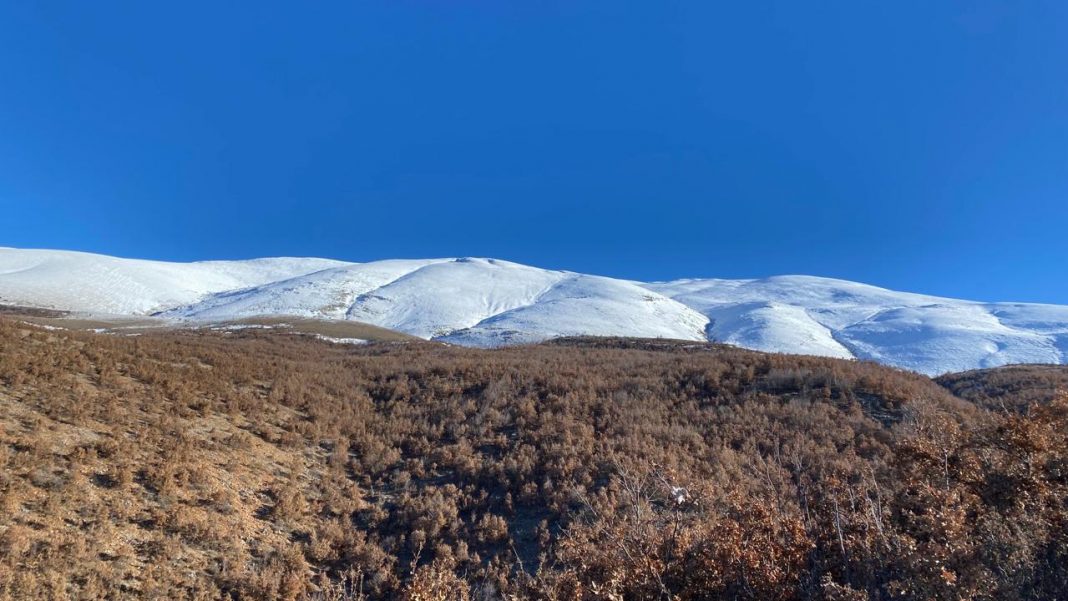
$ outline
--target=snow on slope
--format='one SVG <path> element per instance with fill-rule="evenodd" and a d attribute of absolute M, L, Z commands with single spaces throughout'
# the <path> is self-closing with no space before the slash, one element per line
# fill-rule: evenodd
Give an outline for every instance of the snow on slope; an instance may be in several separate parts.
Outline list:
<path fill-rule="evenodd" d="M 759 303 L 770 302 L 780 306 L 793 306 L 805 308 L 810 314 L 819 316 L 817 321 L 832 329 L 838 329 L 866 318 L 887 307 L 931 304 L 946 300 L 937 297 L 893 291 L 869 285 L 834 279 L 809 276 L 777 276 L 758 280 L 690 279 L 658 283 L 644 284 L 649 288 L 660 292 L 704 313 L 716 307 L 744 303 Z"/>
<path fill-rule="evenodd" d="M 361 321 L 427 338 L 478 347 L 539 341 L 562 335 L 619 335 L 720 341 L 760 350 L 869 359 L 930 374 L 1023 362 L 1068 363 L 1068 307 L 1017 303 L 981 303 L 899 292 L 853 282 L 806 276 L 785 276 L 756 280 L 684 280 L 648 284 L 537 268 L 491 259 L 390 260 L 359 264 L 319 259 L 269 259 L 185 264 L 132 260 L 72 252 L 0 248 L 0 304 L 15 304 L 99 314 L 143 315 L 156 314 L 175 319 L 219 321 L 267 314 Z"/>
<path fill-rule="evenodd" d="M 841 330 L 838 335 L 860 357 L 928 372 L 962 371 L 979 367 L 991 367 L 1013 363 L 1057 363 L 1063 358 L 1051 338 L 1043 334 L 1011 328 L 999 321 L 986 305 L 963 303 L 929 305 L 886 309 L 865 320 Z"/>
<path fill-rule="evenodd" d="M 692 309 L 633 283 L 602 277 L 568 273 L 566 278 L 559 281 L 530 304 L 495 315 L 472 326 L 443 337 L 443 341 L 472 346 L 493 346 L 535 342 L 560 336 L 585 335 L 655 337 L 690 340 L 705 340 L 704 331 L 709 319 Z"/>
<path fill-rule="evenodd" d="M 708 308 L 706 314 L 713 321 L 708 333 L 712 340 L 752 349 L 773 352 L 789 347 L 795 353 L 845 358 L 853 358 L 853 354 L 835 339 L 830 329 L 816 321 L 801 307 L 770 301 L 732 304 Z"/>
<path fill-rule="evenodd" d="M 459 329 L 473 326 L 485 319 L 533 303 L 565 275 L 560 272 L 549 271 L 493 259 L 468 259 L 464 258 L 427 266 L 361 297 L 348 312 L 349 317 L 426 338 L 438 337 Z"/>
<path fill-rule="evenodd" d="M 201 302 L 169 311 L 164 316 L 198 319 L 225 319 L 265 314 L 282 314 L 351 319 L 427 338 L 440 338 L 457 343 L 481 346 L 533 341 L 570 334 L 654 336 L 702 340 L 707 318 L 681 304 L 629 282 L 541 269 L 498 260 L 465 258 L 422 261 L 386 261 L 349 265 L 230 294 L 224 293 Z"/>
<path fill-rule="evenodd" d="M 998 303 L 990 305 L 991 313 L 1002 323 L 1009 327 L 1037 332 L 1049 336 L 1060 355 L 1060 363 L 1068 363 L 1068 307 L 1056 305 L 1049 305 L 1018 303 Z"/>
<path fill-rule="evenodd" d="M 206 320 L 223 320 L 264 315 L 286 315 L 332 319 L 345 319 L 349 310 L 358 297 L 388 284 L 423 267 L 433 264 L 435 260 L 389 260 L 365 264 L 346 264 L 254 287 L 219 293 L 197 303 L 173 308 L 160 314 L 165 317 L 192 318 Z"/>
<path fill-rule="evenodd" d="M 262 284 L 342 264 L 336 261 L 321 259 L 276 258 L 245 261 L 215 261 L 191 263 L 175 263 L 125 259 L 79 252 L 0 248 L 0 303 L 100 314 L 141 315 L 182 304 L 194 302 L 210 294 Z"/>
<path fill-rule="evenodd" d="M 782 276 L 758 280 L 683 280 L 646 285 L 699 311 L 711 318 L 710 337 L 716 340 L 762 350 L 786 349 L 795 352 L 869 359 L 930 374 L 1018 363 L 1068 363 L 1068 307 L 1050 305 L 970 302 L 895 291 L 846 281 L 806 276 Z"/>

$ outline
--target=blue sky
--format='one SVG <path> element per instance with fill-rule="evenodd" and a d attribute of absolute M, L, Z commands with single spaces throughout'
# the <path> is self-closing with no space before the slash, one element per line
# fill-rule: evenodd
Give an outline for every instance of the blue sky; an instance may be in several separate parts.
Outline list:
<path fill-rule="evenodd" d="M 1068 302 L 1068 2 L 718 2 L 349 0 L 335 3 L 126 2 L 2 3 L 0 9 L 0 245 L 76 249 L 124 256 L 179 260 L 288 255 L 325 256 L 360 261 L 394 257 L 491 256 L 542 266 L 648 280 L 684 277 L 753 277 L 797 273 L 846 278 L 898 289 L 977 299 Z"/>

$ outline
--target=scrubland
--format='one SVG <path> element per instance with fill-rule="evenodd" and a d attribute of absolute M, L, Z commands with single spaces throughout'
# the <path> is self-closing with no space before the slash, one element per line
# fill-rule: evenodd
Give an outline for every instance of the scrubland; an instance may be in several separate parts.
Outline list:
<path fill-rule="evenodd" d="M 1023 371 L 942 380 L 962 397 L 924 376 L 867 363 L 751 352 L 723 346 L 650 340 L 582 339 L 488 351 L 411 341 L 342 346 L 275 330 L 145 332 L 137 337 L 52 331 L 0 318 L 0 598 L 9 599 L 729 599 L 1068 599 L 1068 400 L 1056 390 L 1063 378 Z M 1032 394 L 1031 379 L 1047 388 Z"/>

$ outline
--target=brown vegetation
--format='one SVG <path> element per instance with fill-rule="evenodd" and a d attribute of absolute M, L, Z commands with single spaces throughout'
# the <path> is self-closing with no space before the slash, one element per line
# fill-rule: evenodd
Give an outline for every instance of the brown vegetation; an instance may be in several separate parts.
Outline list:
<path fill-rule="evenodd" d="M 9 316 L 29 317 L 60 318 L 69 314 L 64 311 L 15 305 L 0 304 L 0 315 Z"/>
<path fill-rule="evenodd" d="M 387 343 L 350 348 L 275 331 L 162 332 L 126 337 L 47 331 L 0 319 L 0 599 L 419 599 L 1052 599 L 1068 597 L 1068 400 L 1053 400 L 1024 414 L 990 412 L 961 400 L 922 376 L 865 363 L 763 354 L 719 346 L 619 340 L 576 340 L 486 352 L 425 343 Z"/>
<path fill-rule="evenodd" d="M 935 380 L 960 398 L 968 400 L 986 408 L 1009 411 L 1025 411 L 1031 406 L 1048 403 L 1068 391 L 1068 365 L 1015 365 L 992 369 L 983 369 L 941 376 Z"/>

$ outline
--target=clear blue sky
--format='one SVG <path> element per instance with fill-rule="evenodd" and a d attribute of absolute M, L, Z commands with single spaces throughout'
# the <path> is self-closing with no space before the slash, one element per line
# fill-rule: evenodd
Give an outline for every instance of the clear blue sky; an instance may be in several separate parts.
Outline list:
<path fill-rule="evenodd" d="M 0 11 L 0 245 L 77 249 L 125 256 L 179 260 L 287 255 L 325 256 L 360 261 L 394 257 L 491 256 L 542 266 L 641 279 L 761 276 L 796 273 L 846 278 L 899 289 L 986 300 L 1068 301 L 1068 2 L 843 1 L 839 2 L 348 0 L 341 2 L 4 2 Z"/>

